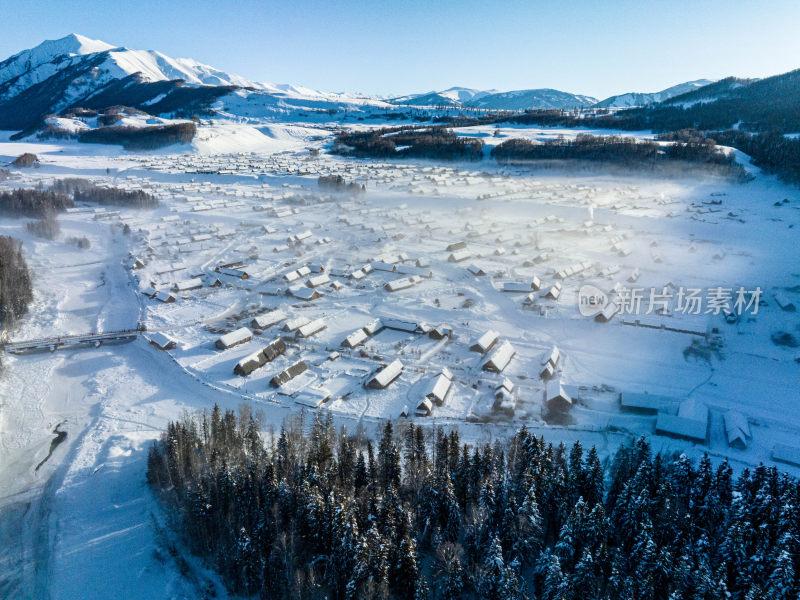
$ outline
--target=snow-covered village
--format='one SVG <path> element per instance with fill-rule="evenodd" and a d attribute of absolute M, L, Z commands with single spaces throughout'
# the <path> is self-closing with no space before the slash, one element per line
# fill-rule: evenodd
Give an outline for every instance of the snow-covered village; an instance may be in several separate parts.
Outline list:
<path fill-rule="evenodd" d="M 70 35 L 0 61 L 0 541 L 0 598 L 796 598 L 798 591 L 800 476 L 800 276 L 797 246 L 800 200 L 794 156 L 800 143 L 772 89 L 797 90 L 797 71 L 765 79 L 695 81 L 654 94 L 623 94 L 603 100 L 551 90 L 492 93 L 463 88 L 400 97 L 317 92 L 304 87 L 255 83 L 193 61 Z M 784 118 L 777 145 L 770 128 L 747 113 L 751 105 Z M 711 108 L 720 125 L 703 125 Z"/>

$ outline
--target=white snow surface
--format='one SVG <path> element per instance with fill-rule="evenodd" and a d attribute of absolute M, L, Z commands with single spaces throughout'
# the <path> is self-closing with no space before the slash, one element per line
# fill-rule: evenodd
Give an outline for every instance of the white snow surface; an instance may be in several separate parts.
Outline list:
<path fill-rule="evenodd" d="M 772 298 L 777 291 L 800 303 L 795 247 L 800 193 L 753 168 L 745 154 L 736 155 L 756 177 L 746 185 L 697 175 L 674 179 L 583 170 L 545 170 L 480 163 L 391 162 L 343 158 L 324 153 L 337 126 L 321 119 L 316 123 L 205 121 L 192 145 L 136 154 L 112 147 L 63 142 L 0 142 L 1 164 L 26 151 L 39 155 L 40 169 L 14 170 L 0 188 L 46 185 L 60 177 L 78 177 L 158 195 L 162 205 L 151 212 L 86 206 L 59 216 L 62 234 L 52 242 L 30 236 L 22 219 L 0 218 L 0 234 L 20 238 L 34 280 L 34 302 L 10 336 L 13 341 L 63 334 L 134 328 L 140 323 L 177 341 L 175 350 L 157 351 L 143 335 L 131 343 L 3 357 L 0 385 L 0 572 L 2 595 L 11 598 L 195 598 L 210 585 L 221 599 L 227 595 L 215 574 L 184 552 L 190 572 L 185 576 L 166 549 L 165 514 L 145 484 L 147 448 L 169 421 L 188 411 L 248 404 L 264 413 L 265 438 L 288 416 L 299 411 L 309 390 L 325 388 L 332 398 L 316 410 L 330 411 L 338 425 L 374 430 L 384 418 L 396 419 L 405 405 L 412 411 L 443 367 L 453 372 L 453 384 L 444 403 L 417 423 L 458 427 L 468 443 L 505 436 L 523 424 L 549 441 L 596 445 L 603 458 L 640 434 L 649 437 L 655 449 L 730 460 L 736 470 L 770 461 L 774 444 L 796 445 L 800 431 L 796 349 L 771 342 L 774 332 L 798 332 L 798 314 L 782 311 Z M 659 316 L 668 329 L 596 322 L 578 314 L 577 289 L 588 283 L 606 291 L 638 269 L 642 286 L 762 287 L 767 304 L 732 325 L 716 314 Z M 703 444 L 654 435 L 655 417 L 620 412 L 620 391 L 662 394 L 710 411 L 709 439 Z M 251 341 L 222 352 L 213 341 L 275 308 L 290 318 L 323 319 L 328 327 L 307 339 L 293 339 L 276 324 Z M 287 272 L 318 264 L 340 286 L 320 286 L 322 297 L 308 302 L 270 293 Z M 561 353 L 555 374 L 575 403 L 564 421 L 551 420 L 544 407 L 540 360 L 556 345 Z M 443 324 L 453 330 L 452 340 L 388 329 L 370 336 L 355 352 L 340 346 L 345 337 L 376 319 L 413 321 L 423 331 Z M 406 291 L 388 292 L 383 286 L 404 274 L 374 270 L 359 281 L 345 275 L 377 261 L 428 265 L 433 274 Z M 470 342 L 491 328 L 517 352 L 500 375 L 480 370 L 486 357 L 469 349 Z M 519 135 L 538 140 L 578 134 L 578 130 L 487 126 L 457 130 L 494 144 Z M 287 353 L 244 378 L 232 373 L 237 362 L 280 335 L 287 337 Z M 752 436 L 744 451 L 727 446 L 723 417 L 730 410 L 744 415 Z M 367 186 L 363 196 L 335 196 L 318 188 L 317 177 L 334 174 Z M 175 282 L 197 277 L 206 282 L 204 288 L 176 293 L 177 301 L 166 305 L 141 293 L 148 287 L 168 291 Z M 364 388 L 371 373 L 399 359 L 404 372 L 383 391 Z M 514 384 L 514 417 L 492 413 L 495 388 L 507 378 Z M 279 392 L 267 383 L 273 375 L 302 358 L 310 369 Z M 448 263 L 447 245 L 463 240 L 484 277 L 473 277 L 465 263 Z M 531 311 L 525 294 L 503 293 L 503 282 L 531 281 L 535 275 L 543 281 Z M 565 280 L 559 301 L 543 298 L 559 271 L 578 263 L 591 265 Z M 720 332 L 722 348 L 705 358 L 692 352 L 715 326 Z M 217 273 L 215 266 L 242 262 L 248 280 Z M 56 426 L 68 435 L 47 459 Z M 78 250 L 66 239 L 87 236 L 91 248 Z M 286 241 L 307 230 L 312 236 L 290 247 Z M 131 269 L 134 256 L 145 266 Z M 800 468 L 780 466 L 796 475 Z"/>

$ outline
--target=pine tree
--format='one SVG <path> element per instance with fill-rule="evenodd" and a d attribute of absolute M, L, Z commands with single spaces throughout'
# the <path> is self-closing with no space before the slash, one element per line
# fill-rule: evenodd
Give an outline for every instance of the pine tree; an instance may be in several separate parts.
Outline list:
<path fill-rule="evenodd" d="M 555 554 L 550 554 L 547 562 L 546 571 L 541 594 L 542 600 L 565 600 L 568 586 L 558 558 Z"/>
<path fill-rule="evenodd" d="M 424 574 L 419 577 L 416 587 L 414 596 L 414 600 L 429 600 L 430 596 L 430 590 L 425 577 Z"/>
<path fill-rule="evenodd" d="M 796 600 L 797 598 L 794 582 L 795 575 L 793 566 L 792 557 L 787 550 L 780 550 L 765 586 L 765 592 L 768 598 L 772 600 Z"/>
<path fill-rule="evenodd" d="M 406 535 L 400 541 L 396 553 L 397 557 L 392 574 L 391 581 L 393 590 L 399 598 L 414 598 L 419 578 L 419 570 L 416 553 L 416 543 Z"/>

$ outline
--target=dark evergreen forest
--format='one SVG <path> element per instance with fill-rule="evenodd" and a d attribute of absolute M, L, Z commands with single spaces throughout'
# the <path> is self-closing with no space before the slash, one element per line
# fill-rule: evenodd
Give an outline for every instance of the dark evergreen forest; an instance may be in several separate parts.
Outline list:
<path fill-rule="evenodd" d="M 377 438 L 335 428 L 328 417 L 304 423 L 302 415 L 287 423 L 266 445 L 249 410 L 238 414 L 215 409 L 171 423 L 148 456 L 148 480 L 169 511 L 190 549 L 215 565 L 233 592 L 262 598 L 543 599 L 548 600 L 797 599 L 800 563 L 799 482 L 771 467 L 760 466 L 736 476 L 727 461 L 714 465 L 707 456 L 695 464 L 684 456 L 656 455 L 643 437 L 602 461 L 595 449 L 548 444 L 523 428 L 508 439 L 475 445 L 463 444 L 457 430 L 427 430 L 410 423 L 384 423 Z"/>

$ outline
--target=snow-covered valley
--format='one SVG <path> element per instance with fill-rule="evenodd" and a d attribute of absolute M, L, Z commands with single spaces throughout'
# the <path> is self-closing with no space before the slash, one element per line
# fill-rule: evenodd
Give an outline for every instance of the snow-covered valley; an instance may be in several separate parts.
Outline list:
<path fill-rule="evenodd" d="M 729 460 L 736 470 L 774 461 L 776 448 L 800 446 L 798 349 L 772 341 L 778 332 L 800 337 L 798 314 L 780 305 L 800 302 L 795 229 L 800 221 L 800 193 L 746 164 L 756 177 L 745 185 L 691 175 L 670 179 L 584 170 L 539 170 L 482 163 L 384 162 L 327 155 L 334 126 L 272 123 L 255 126 L 223 120 L 201 126 L 193 145 L 142 154 L 69 142 L 0 142 L 0 163 L 28 151 L 38 155 L 40 168 L 13 170 L 4 187 L 35 187 L 68 177 L 88 178 L 101 185 L 144 190 L 161 200 L 154 211 L 80 206 L 59 216 L 62 235 L 51 242 L 29 235 L 23 219 L 0 218 L 0 234 L 19 238 L 34 279 L 34 301 L 9 341 L 144 327 L 134 342 L 2 356 L 0 384 L 0 596 L 24 598 L 189 598 L 210 586 L 225 597 L 217 578 L 188 556 L 170 554 L 161 512 L 145 481 L 147 446 L 181 412 L 249 404 L 264 414 L 266 440 L 289 414 L 329 410 L 338 424 L 372 430 L 385 419 L 413 419 L 427 427 L 457 426 L 466 441 L 500 438 L 523 425 L 548 440 L 596 446 L 603 457 L 633 438 L 649 436 L 654 449 Z M 579 314 L 579 290 L 587 284 L 611 295 L 627 287 L 662 290 L 730 288 L 761 289 L 764 303 L 727 322 L 723 313 L 670 310 L 638 315 L 612 314 L 608 323 Z M 491 145 L 511 137 L 575 136 L 576 130 L 486 126 L 463 130 Z M 285 352 L 243 377 L 233 369 L 277 337 L 285 341 Z M 619 394 L 647 394 L 663 404 L 650 414 L 623 410 Z M 351 195 L 319 186 L 318 177 L 333 175 L 364 186 L 364 193 Z M 743 447 L 731 445 L 725 421 L 735 412 L 748 425 Z M 441 401 L 424 403 L 433 380 L 443 375 L 450 381 Z M 705 439 L 686 439 L 679 420 L 706 423 Z M 369 382 L 399 359 L 400 374 L 378 390 Z M 300 360 L 307 369 L 277 387 L 269 382 Z M 221 350 L 220 337 L 244 328 L 248 334 Z M 553 384 L 568 401 L 566 410 L 553 411 Z M 83 250 L 64 242 L 69 236 L 87 236 L 92 246 Z M 471 348 L 488 334 L 493 340 L 485 353 Z M 782 463 L 781 468 L 798 475 L 800 466 Z M 67 436 L 53 447 L 57 428 Z"/>

